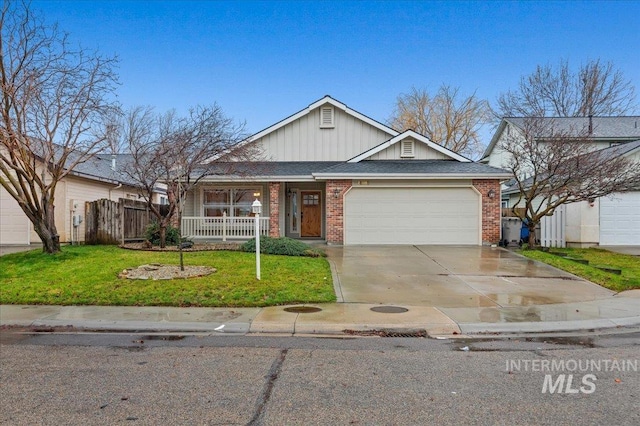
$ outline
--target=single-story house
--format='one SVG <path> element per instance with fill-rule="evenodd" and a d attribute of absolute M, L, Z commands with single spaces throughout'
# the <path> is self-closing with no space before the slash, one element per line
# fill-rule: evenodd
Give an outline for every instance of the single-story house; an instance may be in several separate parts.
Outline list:
<path fill-rule="evenodd" d="M 55 210 L 56 226 L 62 243 L 83 242 L 85 238 L 84 216 L 86 202 L 102 199 L 109 199 L 114 201 L 123 198 L 139 200 L 138 190 L 122 171 L 130 156 L 124 155 L 98 154 L 87 162 L 79 164 L 73 171 L 58 183 L 55 195 Z M 33 230 L 33 226 L 18 204 L 3 187 L 0 187 L 0 245 L 24 245 L 41 242 L 38 236 Z M 159 203 L 167 202 L 162 199 L 163 188 L 158 188 L 154 202 Z M 77 216 L 75 224 L 73 216 Z"/>
<path fill-rule="evenodd" d="M 232 236 L 252 234 L 233 233 L 232 226 L 250 226 L 239 218 L 250 216 L 252 203 L 257 199 L 263 205 L 261 219 L 263 232 L 272 236 L 286 236 L 299 239 L 325 241 L 329 244 L 494 244 L 500 240 L 500 183 L 510 177 L 509 173 L 498 168 L 474 162 L 433 142 L 424 136 L 410 130 L 401 133 L 350 108 L 328 95 L 307 107 L 250 137 L 245 143 L 252 144 L 263 155 L 257 162 L 235 163 L 235 172 L 230 176 L 228 164 L 220 163 L 220 172 L 209 175 L 187 196 L 182 220 L 183 234 L 193 238 L 219 238 L 222 217 L 226 219 L 225 232 Z"/>
<path fill-rule="evenodd" d="M 584 247 L 599 245 L 640 245 L 640 191 L 631 191 L 589 201 L 567 204 L 564 211 L 566 223 L 564 233 L 567 246 Z M 537 118 L 544 123 L 539 127 L 569 135 L 573 132 L 584 134 L 585 129 L 589 135 L 585 140 L 593 151 L 601 151 L 610 156 L 624 156 L 640 164 L 640 116 L 619 116 L 617 117 L 557 117 Z M 522 134 L 527 119 L 522 117 L 503 118 L 480 162 L 496 167 L 507 167 L 509 160 L 508 155 L 501 149 L 501 145 L 509 138 L 517 137 Z M 515 183 L 506 181 L 502 189 L 502 205 L 506 208 L 515 207 L 519 197 L 519 191 Z M 541 135 L 539 139 L 543 143 L 546 135 Z"/>

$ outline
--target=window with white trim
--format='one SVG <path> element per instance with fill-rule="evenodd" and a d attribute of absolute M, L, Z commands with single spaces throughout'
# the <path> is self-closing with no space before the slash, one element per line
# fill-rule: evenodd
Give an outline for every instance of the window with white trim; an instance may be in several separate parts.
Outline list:
<path fill-rule="evenodd" d="M 335 127 L 334 118 L 334 106 L 324 106 L 320 108 L 320 128 L 331 128 Z"/>
<path fill-rule="evenodd" d="M 412 139 L 405 139 L 401 141 L 401 152 L 400 154 L 401 158 L 412 158 L 415 156 L 414 149 L 414 140 Z"/>
<path fill-rule="evenodd" d="M 256 188 L 205 188 L 203 191 L 203 204 L 204 216 L 209 217 L 221 217 L 225 212 L 227 216 L 242 217 L 251 216 L 252 204 L 256 198 L 260 199 L 261 190 Z"/>

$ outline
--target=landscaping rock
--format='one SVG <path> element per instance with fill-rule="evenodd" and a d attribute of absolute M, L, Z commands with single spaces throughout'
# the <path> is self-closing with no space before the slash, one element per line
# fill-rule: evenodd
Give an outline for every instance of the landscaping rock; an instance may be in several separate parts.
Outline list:
<path fill-rule="evenodd" d="M 179 266 L 171 265 L 161 265 L 155 264 L 153 265 L 143 265 L 139 267 L 124 270 L 118 277 L 122 279 L 133 279 L 146 280 L 150 279 L 155 280 L 166 280 L 206 276 L 216 272 L 217 269 L 205 266 L 185 266 L 185 270 L 181 271 Z"/>

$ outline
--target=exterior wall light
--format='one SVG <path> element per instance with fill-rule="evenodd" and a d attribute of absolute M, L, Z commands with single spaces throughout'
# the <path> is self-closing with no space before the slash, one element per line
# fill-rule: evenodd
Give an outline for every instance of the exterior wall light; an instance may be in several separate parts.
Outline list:
<path fill-rule="evenodd" d="M 337 188 L 336 187 L 333 191 L 333 195 L 335 199 L 339 198 L 340 190 Z"/>
<path fill-rule="evenodd" d="M 494 189 L 490 189 L 487 194 L 488 197 L 492 199 L 494 198 L 496 193 L 495 193 Z"/>

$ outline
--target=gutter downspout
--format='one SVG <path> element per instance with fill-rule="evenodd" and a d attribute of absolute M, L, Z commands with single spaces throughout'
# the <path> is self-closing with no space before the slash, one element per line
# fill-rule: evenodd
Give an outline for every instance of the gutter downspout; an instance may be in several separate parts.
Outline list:
<path fill-rule="evenodd" d="M 112 196 L 112 191 L 117 190 L 121 188 L 122 188 L 123 184 L 121 183 L 118 184 L 118 185 L 110 189 L 109 190 L 109 200 L 111 200 Z"/>

